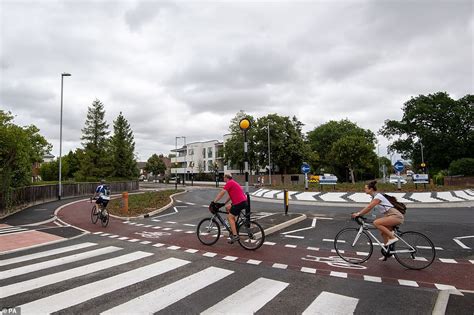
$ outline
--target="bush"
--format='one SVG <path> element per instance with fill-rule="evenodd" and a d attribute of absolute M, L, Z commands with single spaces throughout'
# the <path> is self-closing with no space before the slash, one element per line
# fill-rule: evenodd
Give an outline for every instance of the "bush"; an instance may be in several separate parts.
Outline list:
<path fill-rule="evenodd" d="M 461 158 L 463 159 L 459 159 L 452 162 L 451 163 L 449 167 L 449 171 L 450 175 L 459 175 L 470 176 L 474 175 L 474 158 Z"/>

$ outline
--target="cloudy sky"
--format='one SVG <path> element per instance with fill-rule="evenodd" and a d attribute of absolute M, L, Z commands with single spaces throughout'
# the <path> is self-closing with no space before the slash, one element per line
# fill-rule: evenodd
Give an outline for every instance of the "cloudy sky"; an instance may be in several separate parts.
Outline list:
<path fill-rule="evenodd" d="M 228 132 L 229 121 L 241 109 L 257 118 L 272 113 L 296 117 L 305 124 L 306 132 L 327 121 L 347 118 L 362 127 L 377 132 L 386 119 L 399 119 L 402 115 L 402 104 L 413 96 L 446 90 L 455 99 L 474 92 L 473 71 L 473 47 L 474 17 L 472 0 L 362 1 L 353 0 L 333 1 L 107 1 L 0 0 L 0 109 L 12 111 L 18 125 L 35 124 L 54 147 L 52 153 L 59 155 L 59 129 L 61 72 L 72 73 L 64 81 L 63 154 L 82 145 L 80 139 L 88 108 L 96 98 L 105 104 L 107 122 L 112 130 L 113 121 L 121 111 L 134 131 L 138 159 L 145 160 L 153 153 L 168 153 L 175 145 L 175 136 L 187 136 L 187 142 L 218 139 Z M 380 153 L 385 154 L 386 139 L 378 137 L 382 145 Z"/>

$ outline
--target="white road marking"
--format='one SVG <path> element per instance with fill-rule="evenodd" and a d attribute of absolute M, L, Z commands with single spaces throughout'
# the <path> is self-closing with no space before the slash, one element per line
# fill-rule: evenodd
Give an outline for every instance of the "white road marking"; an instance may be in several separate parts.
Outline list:
<path fill-rule="evenodd" d="M 474 238 L 474 236 L 463 236 L 461 237 L 455 237 L 453 240 L 460 246 L 464 249 L 472 249 L 466 245 L 459 240 L 469 238 Z"/>
<path fill-rule="evenodd" d="M 288 283 L 264 278 L 260 278 L 234 293 L 210 308 L 201 313 L 202 315 L 220 314 L 224 314 L 236 309 L 239 314 L 254 314 L 275 297 L 288 286 Z M 245 300 L 245 304 L 241 302 Z"/>
<path fill-rule="evenodd" d="M 419 287 L 418 286 L 417 282 L 409 280 L 405 280 L 399 279 L 398 281 L 400 285 L 415 287 Z"/>
<path fill-rule="evenodd" d="M 177 250 L 182 247 L 176 246 L 170 246 L 168 247 L 166 248 L 168 249 L 173 250 Z"/>
<path fill-rule="evenodd" d="M 359 299 L 355 298 L 323 291 L 303 313 L 303 315 L 315 314 L 318 315 L 326 314 L 330 313 L 332 315 L 338 315 L 353 314 L 357 306 Z"/>
<path fill-rule="evenodd" d="M 301 270 L 302 272 L 315 274 L 317 270 L 314 268 L 302 267 Z"/>
<path fill-rule="evenodd" d="M 238 259 L 238 257 L 232 256 L 226 256 L 222 258 L 225 260 L 230 261 L 234 261 Z"/>
<path fill-rule="evenodd" d="M 444 263 L 449 263 L 454 264 L 459 263 L 454 259 L 449 259 L 443 258 L 439 258 L 440 261 Z"/>
<path fill-rule="evenodd" d="M 161 247 L 165 245 L 166 244 L 161 243 L 157 243 L 152 246 L 157 247 Z"/>
<path fill-rule="evenodd" d="M 0 298 L 4 298 L 10 296 L 21 293 L 39 288 L 66 280 L 86 275 L 101 270 L 107 269 L 153 255 L 152 253 L 137 251 L 139 252 L 134 252 L 124 255 L 105 260 L 60 272 L 20 282 L 16 282 L 10 285 L 4 286 L 0 292 Z"/>
<path fill-rule="evenodd" d="M 302 236 L 288 235 L 284 235 L 284 237 L 289 238 L 303 239 L 306 237 Z"/>
<path fill-rule="evenodd" d="M 214 257 L 218 254 L 210 252 L 207 252 L 203 254 L 203 256 L 210 257 Z"/>
<path fill-rule="evenodd" d="M 228 276 L 233 273 L 233 271 L 215 267 L 209 267 L 209 268 L 170 284 L 144 295 L 117 306 L 102 313 L 111 315 L 120 314 L 148 314 L 157 312 L 206 287 Z"/>
<path fill-rule="evenodd" d="M 271 242 L 266 241 L 266 242 L 263 243 L 263 245 L 267 245 L 272 246 L 276 244 L 277 243 Z"/>
<path fill-rule="evenodd" d="M 313 218 L 312 223 L 310 227 L 307 227 L 295 230 L 284 232 L 280 234 L 284 235 L 291 234 L 297 232 L 306 230 L 310 229 L 314 229 L 316 225 L 316 220 L 317 219 Z"/>
<path fill-rule="evenodd" d="M 46 314 L 56 312 L 60 310 L 74 306 L 94 298 L 143 281 L 175 269 L 176 269 L 191 262 L 174 258 L 168 258 L 168 259 L 139 268 L 108 278 L 78 287 L 22 305 L 21 310 L 25 313 L 37 313 Z"/>
<path fill-rule="evenodd" d="M 348 274 L 347 276 L 347 273 L 343 272 L 339 272 L 331 271 L 330 274 L 330 276 L 338 277 L 343 278 L 347 278 Z"/>
<path fill-rule="evenodd" d="M 199 251 L 195 249 L 188 249 L 186 250 L 185 251 L 185 252 L 190 253 L 195 253 Z"/>
<path fill-rule="evenodd" d="M 86 242 L 87 243 L 82 243 L 65 247 L 50 250 L 21 256 L 8 259 L 4 259 L 0 260 L 0 266 L 3 266 L 35 259 L 54 255 L 68 252 L 89 247 L 93 246 L 98 244 L 94 243 Z"/>
<path fill-rule="evenodd" d="M 250 259 L 246 262 L 249 264 L 255 265 L 259 265 L 262 261 Z"/>
<path fill-rule="evenodd" d="M 308 250 L 317 251 L 319 251 L 319 248 L 313 247 L 307 247 Z"/>
<path fill-rule="evenodd" d="M 376 282 L 381 283 L 382 281 L 383 280 L 379 277 L 364 275 L 364 280 L 367 281 Z"/>
<path fill-rule="evenodd" d="M 279 263 L 275 263 L 271 266 L 274 268 L 281 269 L 287 269 L 288 265 Z"/>
<path fill-rule="evenodd" d="M 297 245 L 286 244 L 285 247 L 292 248 L 297 248 Z"/>
<path fill-rule="evenodd" d="M 58 266 L 65 264 L 90 258 L 114 252 L 123 249 L 118 247 L 111 246 L 109 247 L 101 248 L 81 253 L 63 257 L 33 264 L 11 269 L 0 272 L 0 278 L 1 280 L 16 276 L 25 274 L 40 270 Z"/>

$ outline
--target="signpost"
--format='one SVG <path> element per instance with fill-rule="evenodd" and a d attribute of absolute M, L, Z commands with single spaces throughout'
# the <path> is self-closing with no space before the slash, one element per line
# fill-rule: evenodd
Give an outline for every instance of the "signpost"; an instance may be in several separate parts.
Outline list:
<path fill-rule="evenodd" d="M 301 166 L 301 171 L 305 176 L 305 190 L 308 190 L 308 175 L 307 175 L 310 171 L 310 166 L 306 162 L 302 162 L 304 163 Z"/>
<path fill-rule="evenodd" d="M 428 174 L 414 174 L 413 177 L 413 183 L 415 184 L 416 190 L 417 188 L 417 184 L 423 184 L 424 186 L 425 191 L 426 189 L 426 184 L 430 183 L 429 182 L 429 178 Z"/>
<path fill-rule="evenodd" d="M 393 166 L 394 166 L 395 171 L 397 171 L 398 178 L 397 185 L 397 189 L 400 190 L 401 190 L 401 187 L 400 174 L 404 169 L 405 168 L 404 164 L 400 161 L 396 161 L 398 162 L 395 162 Z"/>

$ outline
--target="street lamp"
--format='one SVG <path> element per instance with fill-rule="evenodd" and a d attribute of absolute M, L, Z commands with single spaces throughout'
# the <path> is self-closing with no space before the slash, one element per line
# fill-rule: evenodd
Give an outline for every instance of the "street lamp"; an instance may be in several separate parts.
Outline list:
<path fill-rule="evenodd" d="M 61 200 L 62 194 L 62 132 L 63 102 L 63 78 L 66 76 L 71 76 L 71 74 L 67 73 L 62 73 L 61 76 L 61 95 L 60 116 L 60 140 L 59 161 L 59 180 L 58 199 Z"/>
<path fill-rule="evenodd" d="M 178 155 L 177 146 L 177 142 L 179 138 L 183 138 L 185 143 L 186 141 L 186 137 L 184 136 L 176 136 L 175 139 L 175 190 L 177 190 L 178 179 L 177 174 L 177 163 Z M 184 184 L 184 178 L 183 180 L 183 186 Z"/>
<path fill-rule="evenodd" d="M 270 125 L 268 121 L 268 152 L 269 170 L 269 183 L 270 187 L 272 185 L 271 172 L 271 158 L 270 141 Z"/>

